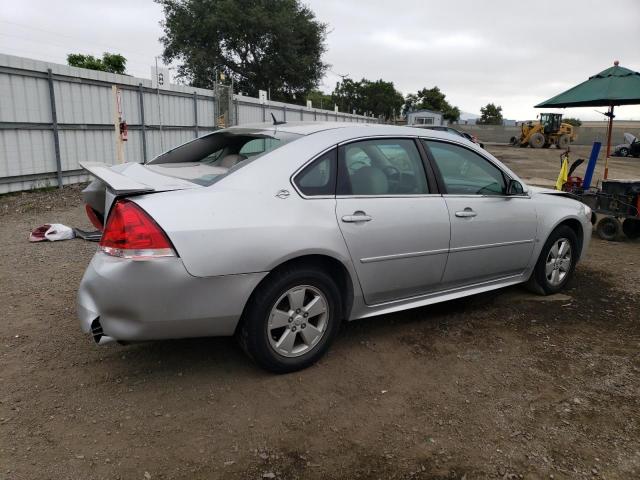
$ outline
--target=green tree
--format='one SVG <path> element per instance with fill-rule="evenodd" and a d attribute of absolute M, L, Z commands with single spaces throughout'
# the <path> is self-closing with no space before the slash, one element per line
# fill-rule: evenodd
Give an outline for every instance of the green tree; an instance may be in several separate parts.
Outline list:
<path fill-rule="evenodd" d="M 502 111 L 502 107 L 498 105 L 498 106 L 492 103 L 490 103 L 485 106 L 480 108 L 481 116 L 476 122 L 477 124 L 492 125 L 502 125 L 503 121 Z"/>
<path fill-rule="evenodd" d="M 330 110 L 332 110 L 334 106 L 334 103 L 331 95 L 325 93 L 320 90 L 314 89 L 309 92 L 306 96 L 306 100 L 311 100 L 313 108 L 320 108 Z"/>
<path fill-rule="evenodd" d="M 386 119 L 391 118 L 394 114 L 399 115 L 403 102 L 403 95 L 395 89 L 393 82 L 388 82 L 381 79 L 374 81 L 370 81 L 363 79 L 361 83 L 361 104 L 359 110 L 361 113 L 368 112 L 372 113 L 377 116 L 382 116 Z"/>
<path fill-rule="evenodd" d="M 407 95 L 404 102 L 404 111 L 408 112 L 422 109 L 426 109 L 442 113 L 445 120 L 452 122 L 458 121 L 460 117 L 460 111 L 457 106 L 452 106 L 446 99 L 446 95 L 436 86 L 430 89 L 424 88 L 414 94 L 412 93 Z"/>
<path fill-rule="evenodd" d="M 567 123 L 573 126 L 574 126 L 578 127 L 582 125 L 582 121 L 580 119 L 571 117 L 569 117 L 563 119 L 563 123 Z"/>
<path fill-rule="evenodd" d="M 67 54 L 67 63 L 70 66 L 119 74 L 125 74 L 126 64 L 127 61 L 125 57 L 119 54 L 112 54 L 105 51 L 101 59 L 91 55 L 77 54 Z"/>
<path fill-rule="evenodd" d="M 404 100 L 402 94 L 396 90 L 393 82 L 388 82 L 381 79 L 373 81 L 364 78 L 360 81 L 356 81 L 346 78 L 342 82 L 338 82 L 332 94 L 333 101 L 338 105 L 339 110 L 350 113 L 355 109 L 356 113 L 363 114 L 367 112 L 376 116 L 381 116 L 387 119 L 392 117 L 394 113 L 399 114 Z"/>
<path fill-rule="evenodd" d="M 362 112 L 362 83 L 345 77 L 342 82 L 337 82 L 334 90 L 331 95 L 334 103 L 338 106 L 339 110 L 343 112 L 347 112 L 351 113 L 355 108 L 357 112 Z"/>
<path fill-rule="evenodd" d="M 326 24 L 319 22 L 312 11 L 298 0 L 155 0 L 163 7 L 165 20 L 161 23 L 165 33 L 161 40 L 164 46 L 163 56 L 166 63 L 178 61 L 177 76 L 198 87 L 212 88 L 216 74 L 224 73 L 227 78 L 233 78 L 238 90 L 257 96 L 258 90 L 270 90 L 272 99 L 289 101 L 304 99 L 307 93 L 316 88 L 328 66 L 321 60 L 325 50 Z"/>

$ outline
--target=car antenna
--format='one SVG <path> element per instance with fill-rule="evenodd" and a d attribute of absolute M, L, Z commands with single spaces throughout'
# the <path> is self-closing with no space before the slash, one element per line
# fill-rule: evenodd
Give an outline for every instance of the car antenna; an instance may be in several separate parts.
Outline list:
<path fill-rule="evenodd" d="M 272 111 L 271 114 L 271 116 L 273 120 L 273 125 L 280 125 L 288 123 L 285 121 L 280 121 L 276 120 L 275 116 Z"/>

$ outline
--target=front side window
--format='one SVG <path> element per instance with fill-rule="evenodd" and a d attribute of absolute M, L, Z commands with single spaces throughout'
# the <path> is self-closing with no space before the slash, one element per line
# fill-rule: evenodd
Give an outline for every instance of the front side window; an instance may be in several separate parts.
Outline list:
<path fill-rule="evenodd" d="M 318 196 L 335 195 L 336 165 L 337 152 L 335 148 L 327 152 L 315 160 L 301 171 L 294 179 L 294 183 L 305 196 Z"/>
<path fill-rule="evenodd" d="M 413 140 L 409 139 L 375 139 L 355 142 L 340 147 L 340 156 L 338 174 L 338 193 L 342 195 L 372 196 L 385 195 L 401 195 L 424 194 L 429 193 L 424 167 L 418 150 Z"/>
<path fill-rule="evenodd" d="M 431 153 L 445 185 L 448 194 L 485 195 L 504 195 L 506 191 L 506 180 L 500 169 L 478 154 L 466 148 L 445 142 L 429 141 L 423 140 L 425 144 Z"/>

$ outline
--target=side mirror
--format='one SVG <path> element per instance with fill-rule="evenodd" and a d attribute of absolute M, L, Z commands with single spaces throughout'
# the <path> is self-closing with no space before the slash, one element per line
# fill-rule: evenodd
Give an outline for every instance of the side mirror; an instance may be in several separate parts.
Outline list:
<path fill-rule="evenodd" d="M 523 186 L 520 182 L 516 180 L 511 179 L 508 181 L 506 193 L 508 196 L 512 196 L 525 195 L 525 192 Z"/>

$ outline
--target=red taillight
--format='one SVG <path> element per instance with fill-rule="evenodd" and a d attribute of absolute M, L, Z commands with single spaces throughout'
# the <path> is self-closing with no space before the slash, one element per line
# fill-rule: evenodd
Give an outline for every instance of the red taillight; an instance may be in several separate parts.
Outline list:
<path fill-rule="evenodd" d="M 98 217 L 95 211 L 90 205 L 86 204 L 85 207 L 86 212 L 89 219 L 93 225 L 95 227 L 99 230 L 102 231 L 104 227 L 102 221 Z"/>
<path fill-rule="evenodd" d="M 100 243 L 100 249 L 110 255 L 125 258 L 140 259 L 158 257 L 176 256 L 172 246 L 165 233 L 148 214 L 133 202 L 125 200 L 118 202 L 113 206 L 105 227 Z"/>

